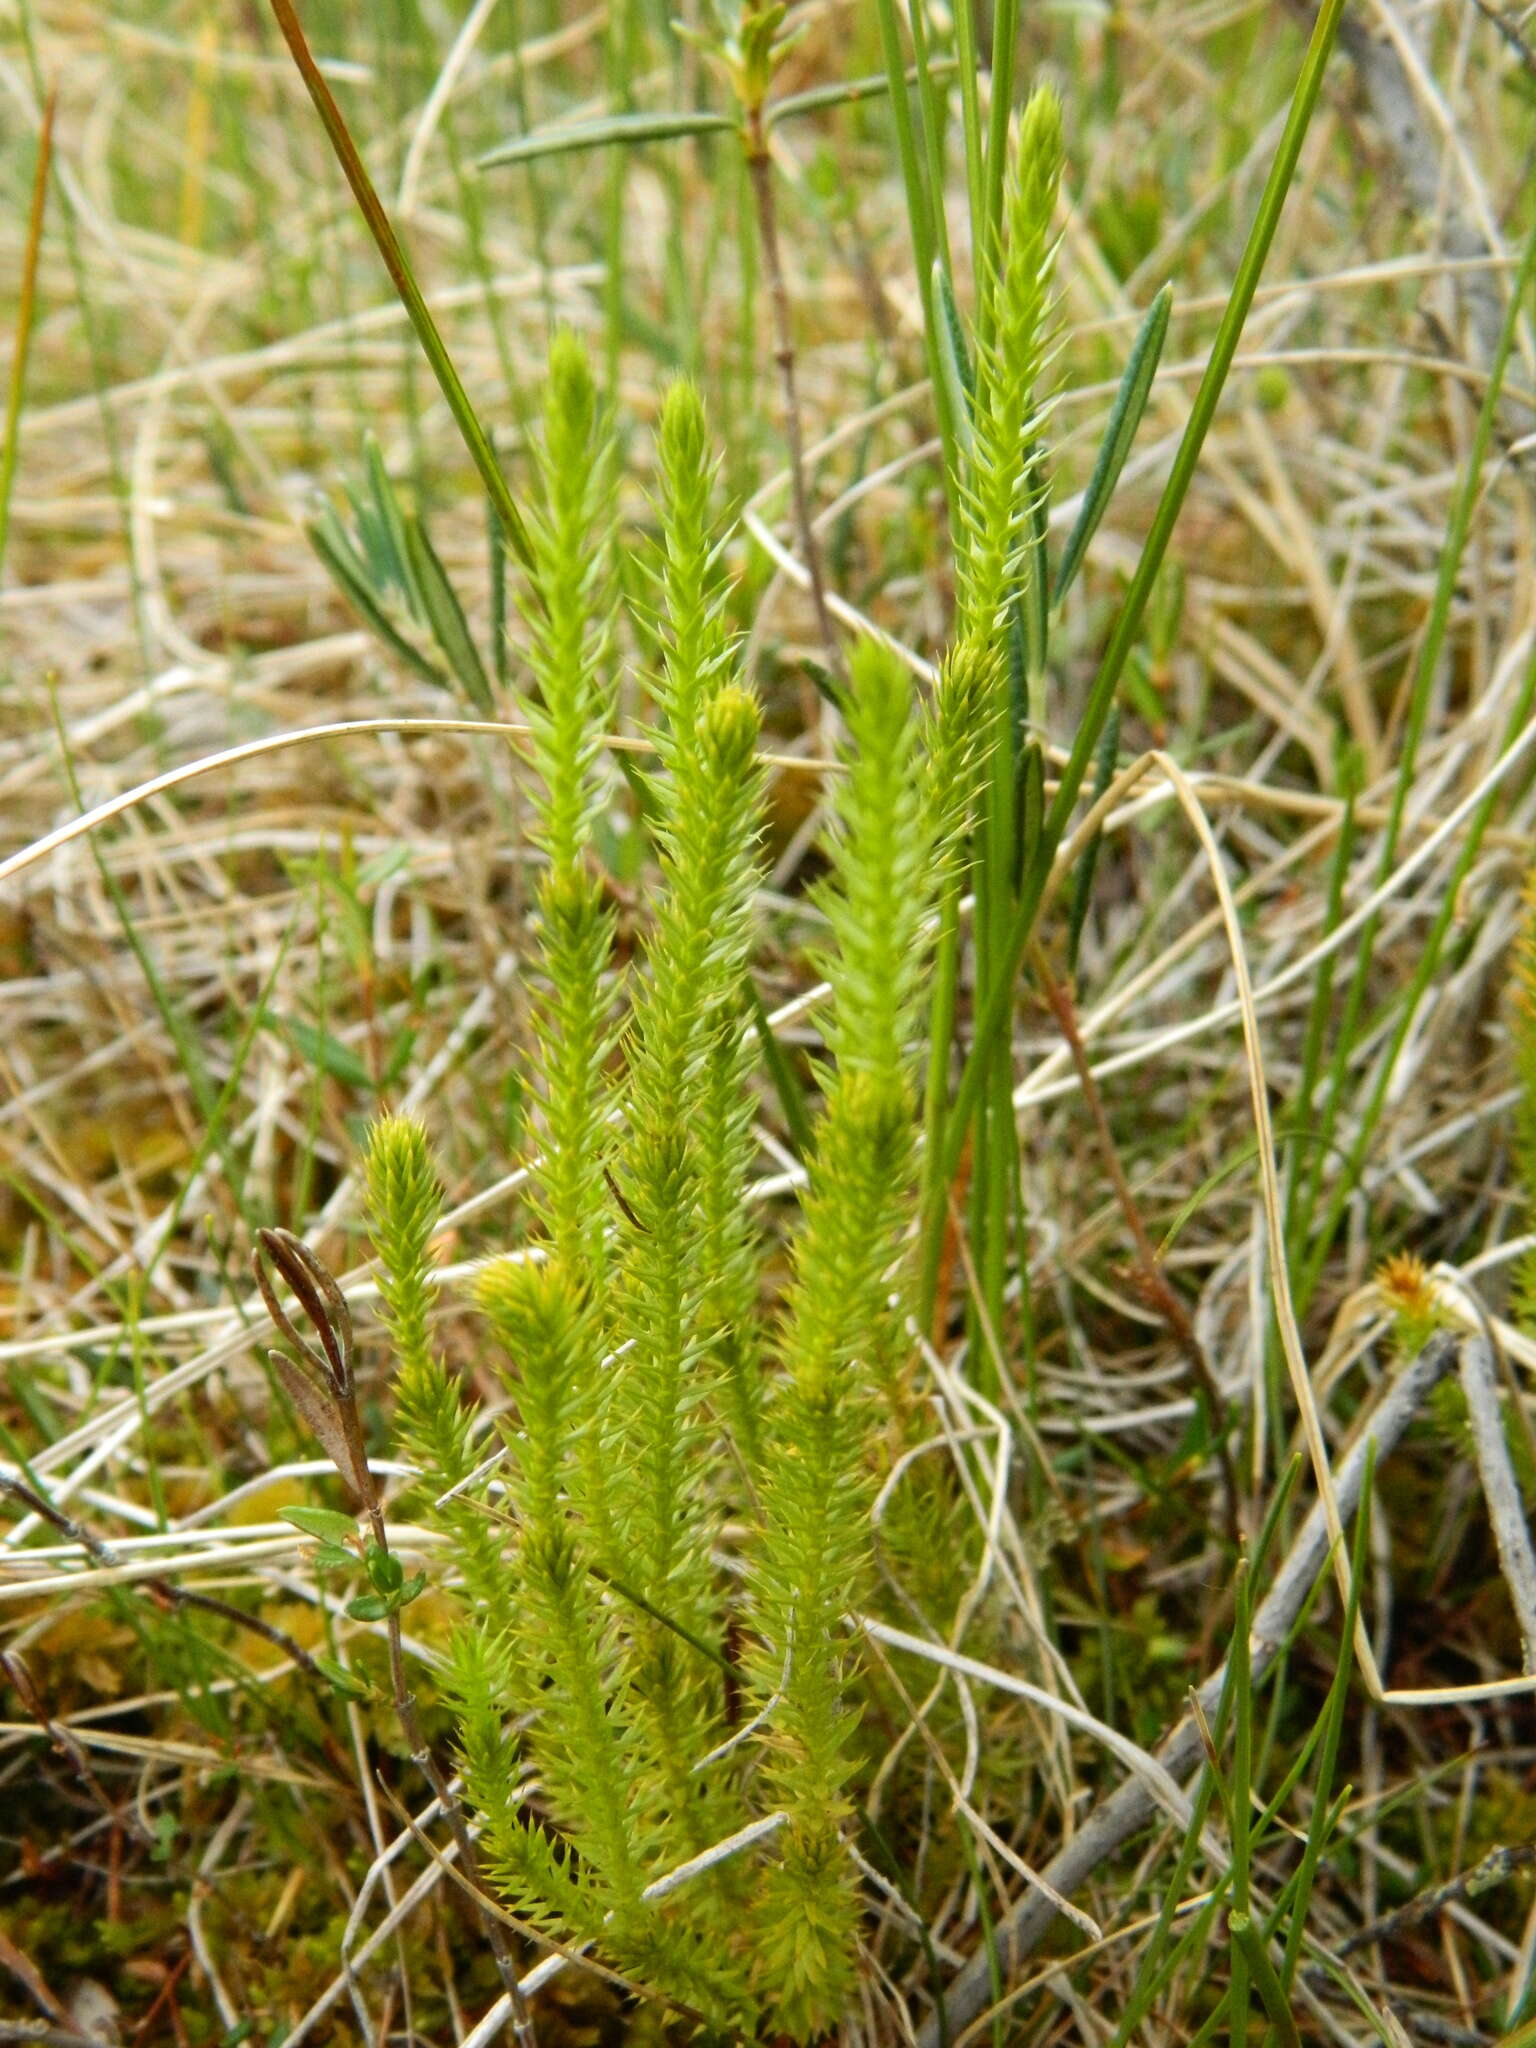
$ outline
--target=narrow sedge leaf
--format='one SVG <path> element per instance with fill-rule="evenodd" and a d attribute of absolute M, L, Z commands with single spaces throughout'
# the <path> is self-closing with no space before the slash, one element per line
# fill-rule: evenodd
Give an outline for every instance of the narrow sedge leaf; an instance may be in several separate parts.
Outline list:
<path fill-rule="evenodd" d="M 975 440 L 972 419 L 975 384 L 960 317 L 942 258 L 934 258 L 931 286 L 934 302 L 933 324 L 938 358 L 953 417 L 957 442 L 968 461 L 974 460 Z"/>
<path fill-rule="evenodd" d="M 1023 866 L 1027 867 L 1037 847 L 1045 816 L 1045 777 L 1043 753 L 1038 741 L 1030 740 L 1021 751 L 1018 768 L 1019 796 L 1018 810 L 1019 824 L 1019 852 Z"/>
<path fill-rule="evenodd" d="M 1085 849 L 1074 873 L 1069 917 L 1068 940 L 1068 971 L 1075 976 L 1081 939 L 1091 898 L 1092 884 L 1102 842 L 1102 833 L 1096 832 Z M 1116 705 L 1107 723 L 1097 756 L 1092 802 L 1097 802 L 1112 781 L 1118 751 L 1120 715 Z M 1025 859 L 1032 857 L 1032 847 Z"/>
<path fill-rule="evenodd" d="M 1025 549 L 1030 566 L 1022 581 L 1020 612 L 1027 662 L 1027 675 L 1038 686 L 1043 684 L 1048 642 L 1049 585 L 1047 487 L 1043 449 L 1038 440 L 1029 452 L 1026 464 L 1029 498 L 1026 516 Z M 1043 704 L 1031 703 L 1031 716 L 1043 725 Z"/>
<path fill-rule="evenodd" d="M 325 1655 L 317 1655 L 314 1660 L 316 1667 L 340 1696 L 358 1701 L 365 1701 L 372 1697 L 372 1688 L 365 1680 L 335 1659 Z"/>
<path fill-rule="evenodd" d="M 301 1057 L 343 1085 L 371 1092 L 374 1086 L 373 1078 L 364 1062 L 354 1051 L 328 1031 L 311 1025 L 301 1019 L 287 1020 L 286 1029 Z"/>
<path fill-rule="evenodd" d="M 701 110 L 666 113 L 640 112 L 616 115 L 587 122 L 548 126 L 497 145 L 476 160 L 482 170 L 517 163 L 528 163 L 555 155 L 584 151 L 610 145 L 629 146 L 736 128 L 732 116 Z"/>
<path fill-rule="evenodd" d="M 1172 286 L 1169 282 L 1156 295 L 1143 319 L 1120 382 L 1110 419 L 1078 516 L 1059 565 L 1052 600 L 1059 605 L 1071 585 L 1111 499 L 1150 398 L 1152 384 L 1165 342 L 1171 312 Z"/>
<path fill-rule="evenodd" d="M 398 1034 L 392 1042 L 381 1076 L 381 1087 L 387 1089 L 392 1087 L 400 1080 L 409 1064 L 418 1034 L 413 1028 L 407 1027 Z"/>
<path fill-rule="evenodd" d="M 490 635 L 493 663 L 498 684 L 504 692 L 510 685 L 510 671 L 507 626 L 507 547 L 506 538 L 494 506 L 487 506 L 487 516 L 490 598 Z"/>
<path fill-rule="evenodd" d="M 40 127 L 17 313 L 16 338 L 13 350 L 3 431 L 0 435 L 0 565 L 5 556 L 12 488 L 16 470 L 20 422 L 36 301 L 36 284 L 48 185 L 57 88 L 49 90 Z"/>
<path fill-rule="evenodd" d="M 975 401 L 976 379 L 964 322 L 954 295 L 952 283 L 948 270 L 941 258 L 936 258 L 933 272 L 938 308 L 942 315 L 955 365 L 960 388 L 964 396 L 967 414 Z"/>
<path fill-rule="evenodd" d="M 397 494 L 388 473 L 377 438 L 370 431 L 364 437 L 364 457 L 376 520 L 384 542 L 387 566 L 391 579 L 402 589 L 411 589 L 411 580 L 407 557 L 403 518 Z"/>
<path fill-rule="evenodd" d="M 350 483 L 347 487 L 347 497 L 351 506 L 361 568 L 370 588 L 379 593 L 382 602 L 394 594 L 402 593 L 413 616 L 418 608 L 402 563 L 397 557 L 386 526 L 373 502 Z"/>
<path fill-rule="evenodd" d="M 455 591 L 418 515 L 408 515 L 404 522 L 404 543 L 412 580 L 425 619 L 450 668 L 475 710 L 485 717 L 493 716 L 496 708 L 491 686 Z"/>
<path fill-rule="evenodd" d="M 1272 2025 L 1280 2048 L 1301 2048 L 1301 2039 L 1287 1997 L 1271 1962 L 1265 1942 L 1248 1912 L 1232 1911 L 1228 1918 L 1229 1933 L 1247 1963 L 1248 1969 Z"/>
<path fill-rule="evenodd" d="M 748 1007 L 762 1051 L 765 1066 L 779 1102 L 794 1149 L 801 1159 L 809 1158 L 814 1142 L 811 1118 L 799 1077 L 773 1030 L 767 1011 L 755 982 L 749 974 L 743 981 Z"/>
<path fill-rule="evenodd" d="M 279 1519 L 289 1522 L 304 1533 L 325 1543 L 337 1546 L 345 1545 L 357 1535 L 354 1519 L 338 1511 L 315 1507 L 296 1506 L 279 1510 Z M 348 1561 L 355 1561 L 348 1552 Z"/>
<path fill-rule="evenodd" d="M 388 618 L 369 583 L 366 566 L 354 551 L 334 513 L 328 510 L 306 526 L 305 532 L 316 555 L 345 599 L 382 641 L 413 672 L 436 687 L 443 687 L 446 680 L 439 669 L 422 655 Z"/>

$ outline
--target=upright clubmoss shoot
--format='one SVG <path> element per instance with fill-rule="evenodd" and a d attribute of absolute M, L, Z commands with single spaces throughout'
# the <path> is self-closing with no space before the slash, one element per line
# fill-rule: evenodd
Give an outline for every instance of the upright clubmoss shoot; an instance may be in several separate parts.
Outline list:
<path fill-rule="evenodd" d="M 835 799 L 830 878 L 818 895 L 832 938 L 818 962 L 833 990 L 825 1037 L 832 1056 L 778 1343 L 782 1369 L 767 1416 L 761 1535 L 754 1560 L 755 1680 L 773 1731 L 762 1769 L 789 1821 L 780 1859 L 764 1873 L 755 1922 L 761 1969 L 781 1985 L 781 2023 L 802 2039 L 831 2024 L 852 1993 L 858 1906 L 857 1879 L 848 1841 L 855 1657 L 843 1620 L 867 1583 L 871 1565 L 870 1501 L 878 1475 L 879 1417 L 872 1400 L 872 1363 L 884 1350 L 900 1282 L 895 1270 L 912 1204 L 914 1165 L 912 1056 L 932 874 L 931 845 L 922 797 L 919 731 L 906 672 L 888 651 L 866 642 L 851 661 L 844 777 Z"/>
<path fill-rule="evenodd" d="M 978 702 L 992 670 L 971 654 L 949 663 L 931 711 L 920 715 L 905 668 L 873 643 L 854 651 L 825 879 L 814 899 L 826 936 L 813 961 L 830 985 L 810 1176 L 776 1313 L 761 1305 L 769 1256 L 747 1197 L 754 1160 L 752 1056 L 743 991 L 753 952 L 764 790 L 760 713 L 728 631 L 709 442 L 696 392 L 680 383 L 666 397 L 659 429 L 660 539 L 654 566 L 659 666 L 648 680 L 657 758 L 646 795 L 659 878 L 618 1033 L 609 957 L 614 928 L 592 860 L 609 720 L 611 491 L 591 374 L 572 342 L 557 343 L 546 402 L 544 506 L 529 522 L 537 571 L 531 656 L 539 879 L 533 1015 L 540 1152 L 533 1173 L 534 1241 L 483 1270 L 474 1295 L 493 1335 L 509 1404 L 493 1478 L 471 1465 L 470 1426 L 427 1341 L 428 1248 L 440 1195 L 419 1125 L 386 1119 L 370 1144 L 370 1178 L 408 1439 L 436 1479 L 474 1475 L 436 1509 L 455 1536 L 472 1613 L 446 1660 L 465 1787 L 481 1819 L 487 1865 L 518 1914 L 553 1936 L 592 1943 L 604 1960 L 718 2028 L 810 2039 L 836 2023 L 853 1998 L 860 1894 L 851 1845 L 858 1664 L 844 1621 L 871 1577 L 870 1498 L 896 1446 L 907 1343 L 901 1263 L 914 1208 L 917 1018 L 934 892 L 955 882 L 973 800 Z"/>

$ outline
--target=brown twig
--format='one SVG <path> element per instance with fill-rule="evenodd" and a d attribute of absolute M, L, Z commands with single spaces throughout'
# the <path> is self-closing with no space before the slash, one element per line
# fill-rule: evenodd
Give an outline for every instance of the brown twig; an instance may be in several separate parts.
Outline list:
<path fill-rule="evenodd" d="M 1164 1274 L 1135 1197 L 1125 1177 L 1101 1097 L 1077 1025 L 1075 1006 L 1069 990 L 1054 978 L 1040 948 L 1034 948 L 1034 965 L 1043 992 L 1070 1054 L 1110 1180 L 1135 1250 L 1137 1278 L 1145 1300 L 1163 1319 L 1192 1372 L 1202 1403 L 1206 1408 L 1221 1475 L 1225 1532 L 1229 1544 L 1236 1550 L 1241 1538 L 1238 1483 L 1224 1420 L 1224 1404 L 1207 1359 L 1183 1303 Z"/>
<path fill-rule="evenodd" d="M 993 1971 L 1014 1976 L 1044 1938 L 1056 1917 L 1057 1909 L 1042 1893 L 1031 1890 L 996 1924 L 993 1943 L 964 1966 L 944 1997 L 944 2027 L 935 2013 L 918 2029 L 918 2048 L 938 2048 L 942 2038 L 952 2042 L 993 2004 Z M 1454 1336 L 1439 1332 L 1390 1386 L 1334 1477 L 1339 1518 L 1346 1523 L 1359 1505 L 1368 1455 L 1374 1445 L 1377 1468 L 1394 1449 L 1430 1392 L 1454 1368 L 1458 1346 Z M 1320 1500 L 1308 1513 L 1267 1597 L 1254 1614 L 1250 1638 L 1251 1682 L 1257 1687 L 1287 1639 L 1329 1552 L 1328 1518 Z M 1155 1816 L 1155 1799 L 1142 1777 L 1131 1778 L 1089 1814 L 1074 1837 L 1039 1873 L 1054 1890 L 1069 1895 L 1080 1888 L 1096 1869 Z M 1203 1744 L 1193 1712 L 1175 1724 L 1154 1753 L 1159 1764 L 1177 1778 L 1200 1759 Z M 1225 1661 L 1199 1687 L 1196 1696 L 1207 1717 L 1216 1712 L 1226 1677 Z"/>
<path fill-rule="evenodd" d="M 58 1721 L 49 1711 L 28 1666 L 17 1651 L 0 1651 L 0 1667 L 26 1712 L 30 1714 L 75 1772 L 88 1793 L 113 1824 L 114 1834 L 122 1819 L 121 1810 L 108 1794 L 92 1768 L 85 1750 L 65 1723 Z M 136 1815 L 129 1812 L 127 1823 L 140 1841 L 147 1844 L 151 1839 Z"/>
<path fill-rule="evenodd" d="M 1337 1944 L 1334 1953 L 1341 1958 L 1360 1949 L 1387 1940 L 1430 1919 L 1449 1906 L 1475 1898 L 1536 1862 L 1536 1845 L 1527 1843 L 1495 1848 L 1482 1857 L 1478 1863 L 1454 1877 L 1422 1891 L 1399 1908 L 1375 1920 Z"/>
<path fill-rule="evenodd" d="M 776 363 L 779 372 L 795 522 L 827 666 L 834 677 L 842 674 L 842 663 L 826 597 L 820 545 L 811 517 L 805 474 L 804 449 L 789 298 L 779 248 L 770 149 L 762 104 L 744 107 L 743 146 L 753 196 L 773 318 Z"/>
<path fill-rule="evenodd" d="M 296 1357 L 270 1354 L 296 1404 L 360 1500 L 377 1551 L 391 1555 L 381 1496 L 369 1465 L 356 1394 L 351 1316 L 339 1285 L 318 1257 L 302 1240 L 283 1229 L 261 1229 L 252 1265 L 268 1314 Z M 521 2048 L 537 2048 L 534 2027 L 510 1945 L 485 1890 L 464 1809 L 429 1745 L 407 1676 L 398 1610 L 392 1608 L 384 1617 L 394 1710 L 413 1760 L 436 1800 L 454 1841 L 464 1879 L 476 1896 L 481 1918 L 507 1997 L 513 2034 Z M 289 1287 L 320 1339 L 320 1351 L 303 1338 L 278 1302 L 265 1268 L 268 1262 Z"/>
<path fill-rule="evenodd" d="M 183 1587 L 159 1574 L 135 1582 L 163 1604 L 211 1613 L 273 1645 L 313 1679 L 324 1677 L 310 1652 L 282 1629 L 218 1597 Z M 0 1488 L 84 1550 L 102 1568 L 118 1568 L 122 1561 L 112 1547 L 34 1488 L 13 1475 L 0 1472 Z"/>

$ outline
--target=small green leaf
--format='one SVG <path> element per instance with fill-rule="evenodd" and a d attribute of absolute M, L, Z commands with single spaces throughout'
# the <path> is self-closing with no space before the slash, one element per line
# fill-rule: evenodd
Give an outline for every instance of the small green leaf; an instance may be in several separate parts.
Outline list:
<path fill-rule="evenodd" d="M 530 162 L 549 156 L 617 144 L 632 145 L 736 128 L 734 118 L 723 114 L 700 110 L 669 113 L 632 112 L 586 122 L 546 126 L 497 146 L 477 160 L 479 169 Z"/>
<path fill-rule="evenodd" d="M 397 1083 L 408 1067 L 416 1043 L 417 1033 L 414 1028 L 407 1027 L 398 1034 L 390 1046 L 381 1078 L 381 1088 L 388 1089 Z"/>
<path fill-rule="evenodd" d="M 369 1580 L 375 1591 L 386 1596 L 398 1593 L 404 1582 L 404 1571 L 396 1557 L 371 1543 L 365 1555 L 365 1564 Z"/>
<path fill-rule="evenodd" d="M 781 121 L 845 104 L 852 104 L 889 94 L 890 80 L 888 74 L 875 74 L 848 81 L 820 86 L 773 101 L 764 110 L 764 125 L 770 127 Z M 958 63 L 952 57 L 932 62 L 927 69 L 929 77 L 938 77 L 955 71 Z M 918 73 L 914 67 L 906 72 L 906 84 L 917 83 Z"/>
<path fill-rule="evenodd" d="M 1119 387 L 1106 433 L 1076 522 L 1059 566 L 1052 601 L 1059 604 L 1073 581 L 1110 500 L 1146 408 L 1168 328 L 1172 299 L 1172 285 L 1166 283 L 1151 303 L 1139 329 Z"/>
<path fill-rule="evenodd" d="M 374 1089 L 373 1077 L 359 1055 L 328 1031 L 312 1025 L 301 1019 L 289 1019 L 283 1024 L 301 1057 L 343 1085 L 372 1093 Z"/>
<path fill-rule="evenodd" d="M 409 1604 L 419 1597 L 426 1587 L 427 1579 L 425 1572 L 418 1572 L 405 1582 L 401 1588 L 396 1603 L 397 1610 Z"/>
<path fill-rule="evenodd" d="M 356 1537 L 356 1524 L 352 1518 L 341 1512 L 318 1507 L 294 1506 L 280 1509 L 278 1518 L 290 1523 L 307 1535 L 327 1544 L 338 1546 L 346 1544 Z"/>
<path fill-rule="evenodd" d="M 333 1544 L 322 1544 L 315 1551 L 312 1561 L 317 1570 L 325 1571 L 353 1569 L 358 1561 L 354 1552 Z"/>
<path fill-rule="evenodd" d="M 404 543 L 414 591 L 420 604 L 423 621 L 430 629 L 448 665 L 475 710 L 487 717 L 494 715 L 495 702 L 491 686 L 455 591 L 418 515 L 407 515 L 404 524 Z"/>
<path fill-rule="evenodd" d="M 316 1666 L 337 1693 L 346 1698 L 361 1701 L 369 1699 L 372 1695 L 372 1688 L 368 1683 L 335 1659 L 325 1655 L 317 1655 L 314 1660 Z"/>
<path fill-rule="evenodd" d="M 388 1597 L 377 1594 L 365 1594 L 352 1600 L 346 1610 L 349 1617 L 357 1621 L 370 1622 L 382 1620 L 391 1612 L 392 1602 Z"/>

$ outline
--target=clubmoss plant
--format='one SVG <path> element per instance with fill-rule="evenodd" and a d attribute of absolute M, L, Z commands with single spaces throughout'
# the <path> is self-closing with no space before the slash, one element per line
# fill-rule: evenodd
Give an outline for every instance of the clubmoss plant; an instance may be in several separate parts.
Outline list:
<path fill-rule="evenodd" d="M 606 1257 L 604 1173 L 611 1094 L 605 1067 L 612 1048 L 611 1005 L 603 992 L 611 961 L 613 917 L 589 853 L 603 801 L 600 780 L 602 735 L 612 727 L 615 698 L 611 645 L 617 602 L 614 574 L 616 466 L 611 436 L 589 363 L 574 335 L 560 334 L 551 350 L 539 464 L 544 501 L 529 530 L 534 560 L 533 596 L 525 607 L 537 693 L 525 707 L 535 731 L 534 764 L 539 778 L 533 841 L 547 861 L 535 898 L 542 938 L 542 978 L 536 993 L 543 1159 L 534 1197 L 552 1247 L 582 1284 L 598 1285 Z"/>
<path fill-rule="evenodd" d="M 591 1943 L 610 1965 L 716 2027 L 810 2039 L 836 2022 L 853 1995 L 860 1900 L 851 1837 L 861 1681 L 847 1619 L 872 1579 L 870 1500 L 901 1442 L 910 1349 L 902 1258 L 915 1210 L 916 1043 L 935 891 L 968 833 L 983 661 L 957 655 L 924 715 L 901 662 L 872 643 L 853 651 L 825 877 L 814 897 L 826 936 L 813 961 L 830 986 L 807 1182 L 779 1307 L 762 1307 L 769 1254 L 746 1200 L 753 1159 L 749 974 L 763 799 L 759 712 L 729 636 L 707 430 L 691 386 L 670 392 L 659 420 L 660 542 L 654 565 L 656 672 L 648 681 L 657 759 L 645 793 L 661 880 L 622 1028 L 614 1027 L 613 920 L 592 855 L 604 733 L 612 716 L 611 479 L 592 379 L 578 345 L 564 338 L 551 357 L 539 507 L 528 519 L 537 590 L 530 599 L 539 881 L 533 1060 L 539 1079 L 533 1241 L 486 1267 L 474 1295 L 496 1341 L 513 1409 L 499 1461 L 487 1456 L 430 1340 L 428 1254 L 439 1190 L 420 1126 L 394 1118 L 376 1125 L 369 1149 L 370 1208 L 398 1374 L 402 1445 L 422 1470 L 426 1508 L 453 1537 L 463 1619 L 447 1658 L 464 1786 L 483 1828 L 483 1864 L 518 1916 L 559 1939 Z"/>
<path fill-rule="evenodd" d="M 869 1370 L 905 1300 L 890 1284 L 914 1192 L 912 1045 L 925 951 L 922 940 L 932 870 L 933 814 L 922 807 L 919 731 L 906 674 L 889 652 L 865 643 L 853 656 L 848 704 L 849 774 L 837 797 L 830 881 L 820 894 L 832 941 L 818 963 L 833 989 L 823 1105 L 780 1333 L 783 1372 L 769 1416 L 760 1543 L 754 1565 L 755 1683 L 775 1736 L 763 1772 L 788 1820 L 781 1858 L 766 1873 L 756 1922 L 760 1973 L 781 1985 L 779 2022 L 800 2038 L 830 2025 L 853 1988 L 854 1871 L 848 1852 L 852 1656 L 841 1618 L 862 1592 L 870 1570 L 869 1499 L 881 1426 Z"/>
<path fill-rule="evenodd" d="M 957 445 L 954 485 L 957 604 L 953 662 L 974 684 L 986 793 L 974 873 L 977 995 L 989 995 L 1014 911 L 1018 850 L 1038 827 L 1038 806 L 1029 799 L 1040 778 L 1036 751 L 1025 742 L 1025 720 L 1043 728 L 1046 622 L 1051 594 L 1045 543 L 1045 464 L 1041 394 L 1049 352 L 1055 205 L 1062 164 L 1061 108 L 1054 92 L 1044 87 L 1032 94 L 1023 114 L 1006 189 L 1002 226 L 980 265 L 975 368 L 941 267 L 934 274 Z M 999 1047 L 976 1124 L 973 1164 L 973 1238 L 991 1327 L 1000 1328 L 1009 1214 L 1017 1208 L 1017 1158 L 1006 1048 Z M 942 1209 L 938 1143 L 959 966 L 957 875 L 946 894 L 936 988 L 928 1094 L 930 1219 Z"/>
<path fill-rule="evenodd" d="M 395 1355 L 395 1425 L 403 1454 L 418 1468 L 420 1493 L 455 1540 L 465 1584 L 472 1598 L 486 1598 L 499 1581 L 500 1536 L 466 1492 L 477 1467 L 472 1417 L 430 1336 L 434 1292 L 430 1245 L 440 1217 L 442 1193 L 423 1125 L 411 1118 L 384 1117 L 370 1131 L 366 1160 L 367 1212 L 380 1263 L 381 1315 Z"/>

